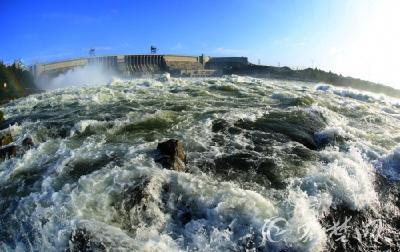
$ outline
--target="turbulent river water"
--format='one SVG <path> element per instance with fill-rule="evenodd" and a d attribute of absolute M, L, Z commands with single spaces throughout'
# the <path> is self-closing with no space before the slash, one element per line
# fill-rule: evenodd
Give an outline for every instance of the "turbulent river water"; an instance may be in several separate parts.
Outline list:
<path fill-rule="evenodd" d="M 33 146 L 0 162 L 0 251 L 292 251 L 364 251 L 379 250 L 398 251 L 400 244 L 400 146 L 400 101 L 379 95 L 321 84 L 232 76 L 212 79 L 172 79 L 162 82 L 153 79 L 115 80 L 105 85 L 59 89 L 15 100 L 0 107 L 5 116 L 0 135 L 12 134 L 13 145 L 21 146 L 27 137 L 33 140 Z M 154 159 L 157 143 L 171 138 L 182 140 L 187 156 L 187 172 L 179 172 L 162 168 Z"/>

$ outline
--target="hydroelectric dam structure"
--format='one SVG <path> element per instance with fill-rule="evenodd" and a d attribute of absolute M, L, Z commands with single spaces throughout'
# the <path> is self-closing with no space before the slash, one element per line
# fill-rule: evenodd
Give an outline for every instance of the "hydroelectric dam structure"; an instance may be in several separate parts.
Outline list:
<path fill-rule="evenodd" d="M 169 73 L 173 76 L 188 77 L 207 77 L 220 76 L 227 70 L 234 68 L 239 68 L 249 64 L 247 57 L 212 57 L 203 55 L 199 56 L 178 55 L 166 54 L 128 54 L 124 55 L 92 56 L 44 63 L 33 64 L 30 69 L 35 79 L 48 78 L 54 78 L 59 75 L 75 69 L 87 66 L 94 65 L 100 66 L 103 70 L 113 72 L 124 77 L 138 77 L 151 74 Z"/>

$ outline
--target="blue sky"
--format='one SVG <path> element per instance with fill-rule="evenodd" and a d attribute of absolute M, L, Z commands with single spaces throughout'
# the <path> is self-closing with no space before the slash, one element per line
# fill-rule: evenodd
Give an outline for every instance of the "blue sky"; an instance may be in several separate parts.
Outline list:
<path fill-rule="evenodd" d="M 157 46 L 160 53 L 204 54 L 219 56 L 231 55 L 236 56 L 248 56 L 253 63 L 276 65 L 304 68 L 312 66 L 352 76 L 400 87 L 400 78 L 395 75 L 397 60 L 400 56 L 400 38 L 399 19 L 400 5 L 397 1 L 343 0 L 307 1 L 291 0 L 273 1 L 261 0 L 177 1 L 116 1 L 34 1 L 0 0 L 0 25 L 2 32 L 0 47 L 0 58 L 9 63 L 20 57 L 26 64 L 87 55 L 89 48 L 95 47 L 97 54 L 134 53 L 147 53 L 151 44 Z"/>

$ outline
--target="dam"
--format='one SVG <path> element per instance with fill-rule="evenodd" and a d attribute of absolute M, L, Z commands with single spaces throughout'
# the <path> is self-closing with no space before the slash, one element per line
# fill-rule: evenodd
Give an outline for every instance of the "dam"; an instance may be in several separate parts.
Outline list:
<path fill-rule="evenodd" d="M 74 69 L 90 65 L 98 65 L 106 70 L 114 72 L 124 77 L 139 77 L 145 75 L 152 74 L 169 73 L 173 76 L 186 77 L 206 77 L 221 76 L 227 70 L 234 68 L 239 68 L 249 64 L 247 57 L 212 57 L 204 55 L 196 56 L 164 54 L 126 54 L 122 55 L 92 56 L 45 63 L 34 64 L 29 68 L 35 79 L 48 78 L 53 78 L 58 75 Z"/>

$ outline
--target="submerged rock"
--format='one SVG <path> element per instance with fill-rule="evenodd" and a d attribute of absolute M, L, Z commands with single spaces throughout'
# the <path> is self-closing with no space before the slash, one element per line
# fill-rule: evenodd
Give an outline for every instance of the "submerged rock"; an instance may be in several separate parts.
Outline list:
<path fill-rule="evenodd" d="M 3 160 L 9 157 L 16 156 L 18 154 L 19 148 L 17 146 L 13 145 L 9 146 L 8 146 L 0 148 L 0 160 Z"/>
<path fill-rule="evenodd" d="M 34 144 L 32 139 L 28 137 L 26 138 L 22 141 L 22 145 L 26 147 L 32 147 Z"/>
<path fill-rule="evenodd" d="M 4 115 L 2 111 L 0 111 L 0 121 L 3 121 L 4 119 Z"/>
<path fill-rule="evenodd" d="M 31 118 L 27 115 L 21 116 L 18 115 L 13 117 L 1 120 L 0 121 L 0 130 L 4 130 L 13 125 L 18 124 L 20 125 L 23 121 L 28 119 Z"/>
<path fill-rule="evenodd" d="M 14 145 L 7 146 L 13 142 L 13 139 L 10 133 L 8 133 L 0 137 L 0 160 L 3 160 L 10 157 L 17 155 L 18 149 L 18 147 Z"/>
<path fill-rule="evenodd" d="M 0 137 L 0 146 L 4 146 L 9 144 L 13 142 L 13 139 L 11 134 L 9 133 L 6 134 Z"/>
<path fill-rule="evenodd" d="M 318 111 L 298 110 L 292 110 L 294 111 L 282 112 L 271 112 L 260 118 L 254 121 L 244 120 L 239 120 L 236 124 L 237 127 L 249 130 L 258 130 L 266 132 L 273 132 L 285 135 L 292 140 L 300 143 L 312 150 L 317 150 L 318 146 L 314 138 L 314 134 L 325 128 L 327 124 L 326 120 L 322 113 Z"/>
<path fill-rule="evenodd" d="M 185 171 L 186 167 L 185 168 L 186 156 L 184 152 L 183 145 L 181 141 L 175 139 L 171 139 L 164 142 L 158 143 L 157 149 L 159 152 L 159 156 L 155 158 L 155 161 L 161 163 L 161 165 L 165 168 L 177 171 Z"/>
<path fill-rule="evenodd" d="M 134 233 L 143 226 L 150 227 L 154 230 L 161 230 L 166 223 L 166 219 L 163 217 L 166 206 L 163 200 L 169 198 L 168 194 L 170 189 L 168 184 L 156 177 L 146 176 L 136 177 L 134 184 L 124 186 L 121 192 L 115 192 L 111 201 L 111 206 L 115 209 L 118 214 L 118 218 L 117 221 L 121 224 L 121 228 L 130 232 Z"/>
<path fill-rule="evenodd" d="M 66 250 L 67 252 L 90 251 L 106 251 L 106 249 L 105 245 L 95 239 L 95 237 L 90 232 L 83 228 L 78 228 L 80 229 L 73 230 L 70 236 L 69 241 L 68 247 Z"/>
<path fill-rule="evenodd" d="M 33 140 L 31 138 L 27 137 L 23 140 L 21 146 L 17 145 L 14 144 L 10 145 L 14 140 L 11 134 L 9 133 L 8 133 L 0 137 L 0 160 L 4 160 L 4 159 L 16 156 L 23 153 L 30 148 L 34 146 Z"/>

